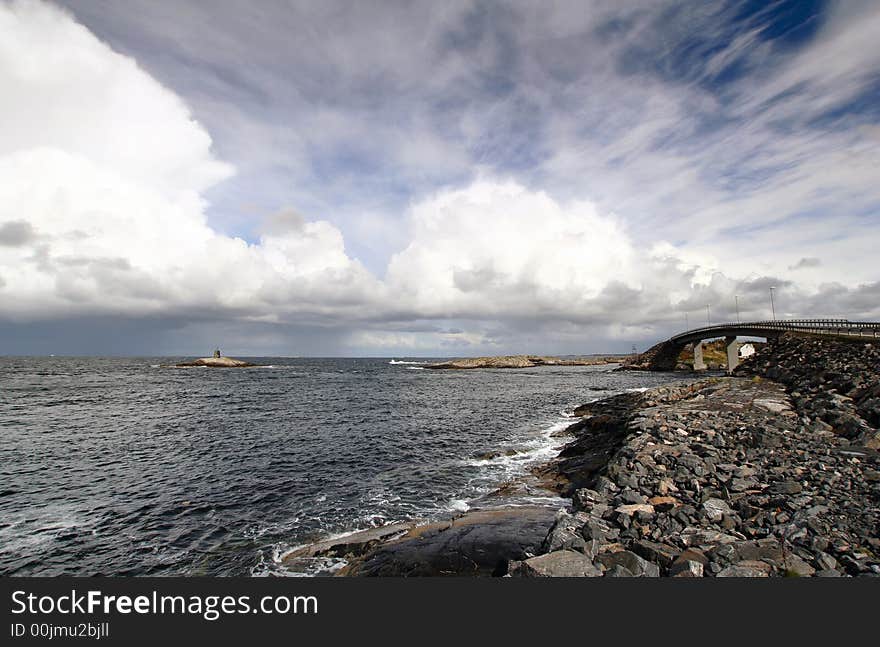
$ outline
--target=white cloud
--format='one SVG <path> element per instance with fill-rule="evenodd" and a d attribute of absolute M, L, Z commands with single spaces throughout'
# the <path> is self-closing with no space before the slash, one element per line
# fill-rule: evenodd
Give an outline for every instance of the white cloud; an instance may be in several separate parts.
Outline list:
<path fill-rule="evenodd" d="M 27 318 L 89 313 L 142 314 L 200 309 L 243 313 L 254 318 L 277 318 L 289 313 L 316 314 L 353 308 L 378 288 L 376 282 L 359 264 L 346 255 L 340 231 L 325 222 L 308 222 L 297 228 L 267 232 L 256 245 L 218 234 L 207 224 L 201 192 L 233 171 L 211 153 L 211 139 L 175 94 L 162 87 L 131 60 L 114 52 L 59 9 L 33 1 L 0 5 L 0 87 L 4 87 L 4 118 L 0 123 L 0 226 L 6 231 L 23 221 L 29 226 L 26 244 L 0 246 L 0 275 L 4 279 L 0 302 L 7 317 Z"/>
<path fill-rule="evenodd" d="M 423 315 L 446 317 L 476 317 L 530 316 L 542 310 L 575 309 L 596 299 L 610 281 L 632 286 L 636 280 L 635 258 L 630 242 L 613 217 L 600 215 L 593 204 L 584 201 L 561 205 L 542 192 L 531 192 L 512 181 L 503 182 L 480 180 L 465 188 L 443 191 L 414 205 L 411 211 L 411 240 L 406 249 L 392 257 L 386 279 L 393 293 L 406 300 L 408 305 Z"/>

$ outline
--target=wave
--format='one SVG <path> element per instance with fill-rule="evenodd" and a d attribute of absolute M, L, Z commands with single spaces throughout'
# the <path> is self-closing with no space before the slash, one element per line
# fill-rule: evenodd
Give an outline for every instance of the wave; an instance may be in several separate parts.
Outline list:
<path fill-rule="evenodd" d="M 389 362 L 390 365 L 423 365 L 427 363 L 423 361 L 413 361 L 401 360 L 391 359 Z"/>

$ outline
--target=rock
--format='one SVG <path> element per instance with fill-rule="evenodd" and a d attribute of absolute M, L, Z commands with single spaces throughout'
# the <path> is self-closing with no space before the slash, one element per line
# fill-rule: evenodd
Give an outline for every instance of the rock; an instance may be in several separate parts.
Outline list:
<path fill-rule="evenodd" d="M 633 547 L 634 551 L 647 560 L 665 567 L 669 567 L 676 558 L 680 551 L 671 545 L 642 539 L 636 542 Z"/>
<path fill-rule="evenodd" d="M 779 414 L 789 410 L 790 408 L 785 402 L 767 399 L 756 399 L 751 403 L 755 406 L 771 413 Z"/>
<path fill-rule="evenodd" d="M 720 544 L 733 543 L 739 541 L 737 537 L 709 529 L 705 529 L 694 527 L 686 527 L 681 534 L 681 540 L 685 546 L 691 547 L 696 546 L 710 546 Z"/>
<path fill-rule="evenodd" d="M 762 561 L 781 566 L 783 559 L 783 552 L 782 547 L 778 541 L 773 537 L 769 537 L 754 541 L 742 541 L 731 544 L 735 557 L 736 561 L 746 560 L 753 561 Z"/>
<path fill-rule="evenodd" d="M 869 482 L 875 483 L 880 481 L 880 471 L 869 468 L 866 468 L 863 473 L 863 477 Z"/>
<path fill-rule="evenodd" d="M 718 572 L 716 577 L 769 577 L 772 568 L 762 562 L 750 561 L 746 560 L 727 567 Z"/>
<path fill-rule="evenodd" d="M 709 560 L 703 552 L 693 548 L 689 548 L 681 552 L 673 562 L 677 564 L 686 561 L 695 561 L 704 566 L 708 566 Z"/>
<path fill-rule="evenodd" d="M 654 496 L 648 499 L 648 503 L 657 511 L 664 512 L 671 510 L 678 504 L 678 500 L 676 498 L 669 496 Z"/>
<path fill-rule="evenodd" d="M 815 575 L 817 577 L 842 577 L 842 574 L 838 571 L 834 569 L 825 569 L 816 572 Z"/>
<path fill-rule="evenodd" d="M 796 481 L 780 481 L 772 484 L 769 488 L 770 491 L 775 494 L 800 494 L 803 490 L 802 485 Z"/>
<path fill-rule="evenodd" d="M 582 550 L 585 548 L 585 541 L 580 531 L 583 525 L 585 520 L 572 515 L 563 510 L 558 510 L 555 521 L 542 546 L 542 551 L 547 552 L 556 551 L 561 549 Z"/>
<path fill-rule="evenodd" d="M 604 543 L 608 540 L 617 538 L 619 531 L 611 526 L 602 519 L 591 516 L 580 529 L 581 536 L 586 540 L 596 540 Z"/>
<path fill-rule="evenodd" d="M 684 561 L 673 564 L 669 571 L 669 575 L 673 577 L 700 578 L 704 576 L 704 567 L 701 562 L 692 560 L 684 560 Z"/>
<path fill-rule="evenodd" d="M 608 569 L 616 565 L 624 568 L 636 577 L 659 577 L 660 573 L 659 566 L 648 561 L 636 554 L 627 550 L 610 553 L 603 553 L 596 559 Z"/>
<path fill-rule="evenodd" d="M 472 511 L 451 523 L 438 523 L 416 528 L 407 536 L 374 549 L 349 568 L 348 574 L 356 576 L 423 576 L 468 575 L 486 576 L 506 574 L 509 562 L 526 560 L 539 552 L 551 526 L 555 523 L 555 513 L 545 508 L 530 508 L 519 507 Z"/>
<path fill-rule="evenodd" d="M 826 553 L 822 552 L 816 557 L 816 564 L 819 570 L 831 570 L 836 569 L 837 565 L 837 560 L 832 556 Z"/>
<path fill-rule="evenodd" d="M 732 492 L 742 492 L 753 489 L 757 486 L 757 480 L 750 478 L 732 478 L 728 489 Z"/>
<path fill-rule="evenodd" d="M 569 550 L 559 550 L 525 560 L 512 563 L 510 569 L 511 576 L 516 577 L 600 577 L 604 574 L 594 565 L 590 559 L 581 553 Z"/>
<path fill-rule="evenodd" d="M 629 570 L 624 567 L 620 565 L 614 564 L 611 568 L 607 570 L 604 576 L 612 578 L 621 577 L 636 577 Z"/>
<path fill-rule="evenodd" d="M 786 575 L 790 576 L 805 577 L 811 577 L 817 571 L 796 554 L 788 554 L 785 558 Z"/>
<path fill-rule="evenodd" d="M 255 367 L 256 365 L 248 362 L 227 357 L 212 357 L 208 358 L 201 358 L 188 362 L 175 363 L 175 367 L 183 368 L 188 367 L 230 368 L 240 368 Z"/>
<path fill-rule="evenodd" d="M 595 506 L 607 503 L 607 498 L 594 490 L 585 488 L 580 488 L 575 491 L 572 497 L 572 506 L 575 511 L 583 511 L 588 512 L 592 511 Z"/>
<path fill-rule="evenodd" d="M 733 512 L 726 502 L 720 499 L 714 498 L 710 498 L 703 502 L 702 506 L 711 522 L 720 522 L 725 515 L 731 515 Z"/>
<path fill-rule="evenodd" d="M 649 515 L 654 515 L 654 507 L 649 504 L 628 504 L 619 506 L 614 510 L 618 513 L 628 516 L 638 513 L 643 513 Z"/>

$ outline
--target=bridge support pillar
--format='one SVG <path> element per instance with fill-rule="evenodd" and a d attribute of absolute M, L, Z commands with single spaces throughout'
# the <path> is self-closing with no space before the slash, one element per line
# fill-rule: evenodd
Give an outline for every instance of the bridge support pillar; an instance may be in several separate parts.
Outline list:
<path fill-rule="evenodd" d="M 739 345 L 736 341 L 736 336 L 729 336 L 725 337 L 727 360 L 727 371 L 729 375 L 739 365 Z"/>
<path fill-rule="evenodd" d="M 698 341 L 693 343 L 693 357 L 694 355 L 693 370 L 696 371 L 702 371 L 708 369 L 703 359 L 703 350 L 702 341 Z"/>

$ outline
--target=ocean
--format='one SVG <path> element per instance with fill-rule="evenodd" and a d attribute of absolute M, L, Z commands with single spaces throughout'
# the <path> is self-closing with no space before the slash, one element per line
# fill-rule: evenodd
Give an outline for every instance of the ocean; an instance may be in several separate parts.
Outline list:
<path fill-rule="evenodd" d="M 679 379 L 671 375 L 612 371 L 613 366 L 555 367 L 509 370 L 432 371 L 403 359 L 250 358 L 265 367 L 249 369 L 162 368 L 176 358 L 3 358 L 0 366 L 0 575 L 105 575 L 287 575 L 280 558 L 294 547 L 320 538 L 405 520 L 447 518 L 451 513 L 475 507 L 528 503 L 565 504 L 546 492 L 493 495 L 500 485 L 525 475 L 529 467 L 552 457 L 565 439 L 553 435 L 571 423 L 570 410 L 586 401 Z"/>

